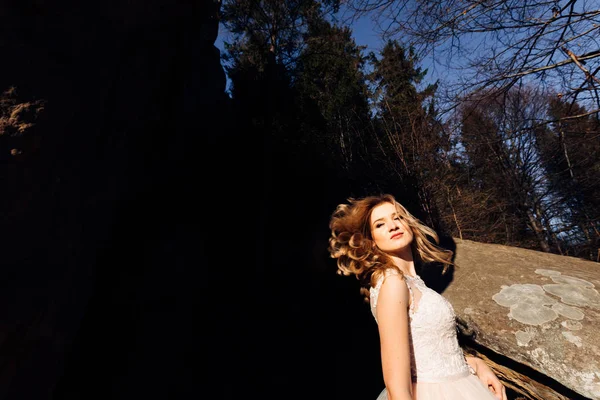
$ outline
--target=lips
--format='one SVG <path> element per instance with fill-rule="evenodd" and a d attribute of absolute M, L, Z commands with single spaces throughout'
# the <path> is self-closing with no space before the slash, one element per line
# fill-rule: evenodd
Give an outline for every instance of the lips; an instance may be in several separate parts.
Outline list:
<path fill-rule="evenodd" d="M 398 238 L 403 236 L 403 233 L 397 233 L 393 235 L 392 234 L 391 239 L 393 239 Z"/>

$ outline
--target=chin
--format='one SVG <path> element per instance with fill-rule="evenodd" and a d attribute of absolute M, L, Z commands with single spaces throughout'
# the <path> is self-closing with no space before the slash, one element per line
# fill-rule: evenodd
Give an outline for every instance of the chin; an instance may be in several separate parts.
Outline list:
<path fill-rule="evenodd" d="M 410 248 L 410 243 L 406 244 L 403 244 L 394 246 L 389 249 L 389 251 L 395 253 L 399 253 L 404 251 Z"/>

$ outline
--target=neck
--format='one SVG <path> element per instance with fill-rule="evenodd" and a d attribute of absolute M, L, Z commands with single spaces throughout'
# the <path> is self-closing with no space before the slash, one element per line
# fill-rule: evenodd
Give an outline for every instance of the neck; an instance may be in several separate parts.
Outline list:
<path fill-rule="evenodd" d="M 416 274 L 415 266 L 413 257 L 411 249 L 407 249 L 407 251 L 401 253 L 395 254 L 391 254 L 389 255 L 394 263 L 403 273 L 411 276 L 415 276 Z"/>

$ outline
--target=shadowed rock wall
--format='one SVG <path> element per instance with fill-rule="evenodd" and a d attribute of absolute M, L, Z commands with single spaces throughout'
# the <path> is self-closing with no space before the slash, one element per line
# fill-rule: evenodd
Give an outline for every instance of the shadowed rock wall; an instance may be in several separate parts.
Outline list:
<path fill-rule="evenodd" d="M 90 4 L 83 1 L 4 1 L 0 15 L 0 49 L 3 55 L 0 77 L 1 90 L 15 85 L 22 100 L 43 99 L 46 103 L 43 120 L 38 121 L 36 135 L 40 138 L 38 150 L 8 160 L 2 167 L 3 192 L 1 308 L 0 397 L 4 399 L 188 398 L 197 396 L 201 381 L 192 378 L 193 367 L 200 365 L 202 336 L 193 328 L 211 317 L 200 309 L 207 285 L 204 234 L 199 221 L 205 222 L 205 204 L 197 190 L 212 186 L 217 193 L 221 186 L 207 162 L 211 147 L 223 143 L 228 134 L 225 77 L 214 42 L 218 33 L 217 2 L 132 1 Z"/>

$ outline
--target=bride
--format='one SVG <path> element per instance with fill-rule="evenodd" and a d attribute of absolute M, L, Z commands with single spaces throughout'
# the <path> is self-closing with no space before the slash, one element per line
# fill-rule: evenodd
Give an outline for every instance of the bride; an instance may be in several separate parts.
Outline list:
<path fill-rule="evenodd" d="M 361 292 L 369 303 L 379 331 L 382 369 L 385 387 L 377 399 L 402 400 L 507 400 L 505 388 L 491 369 L 480 358 L 465 356 L 459 345 L 456 330 L 455 313 L 450 303 L 441 295 L 427 287 L 417 273 L 419 265 L 429 262 L 440 262 L 447 266 L 451 264 L 452 252 L 438 247 L 438 237 L 435 231 L 423 224 L 406 210 L 391 194 L 349 200 L 337 206 L 330 220 L 329 254 L 337 260 L 338 273 L 345 276 L 353 275 L 361 281 Z"/>

